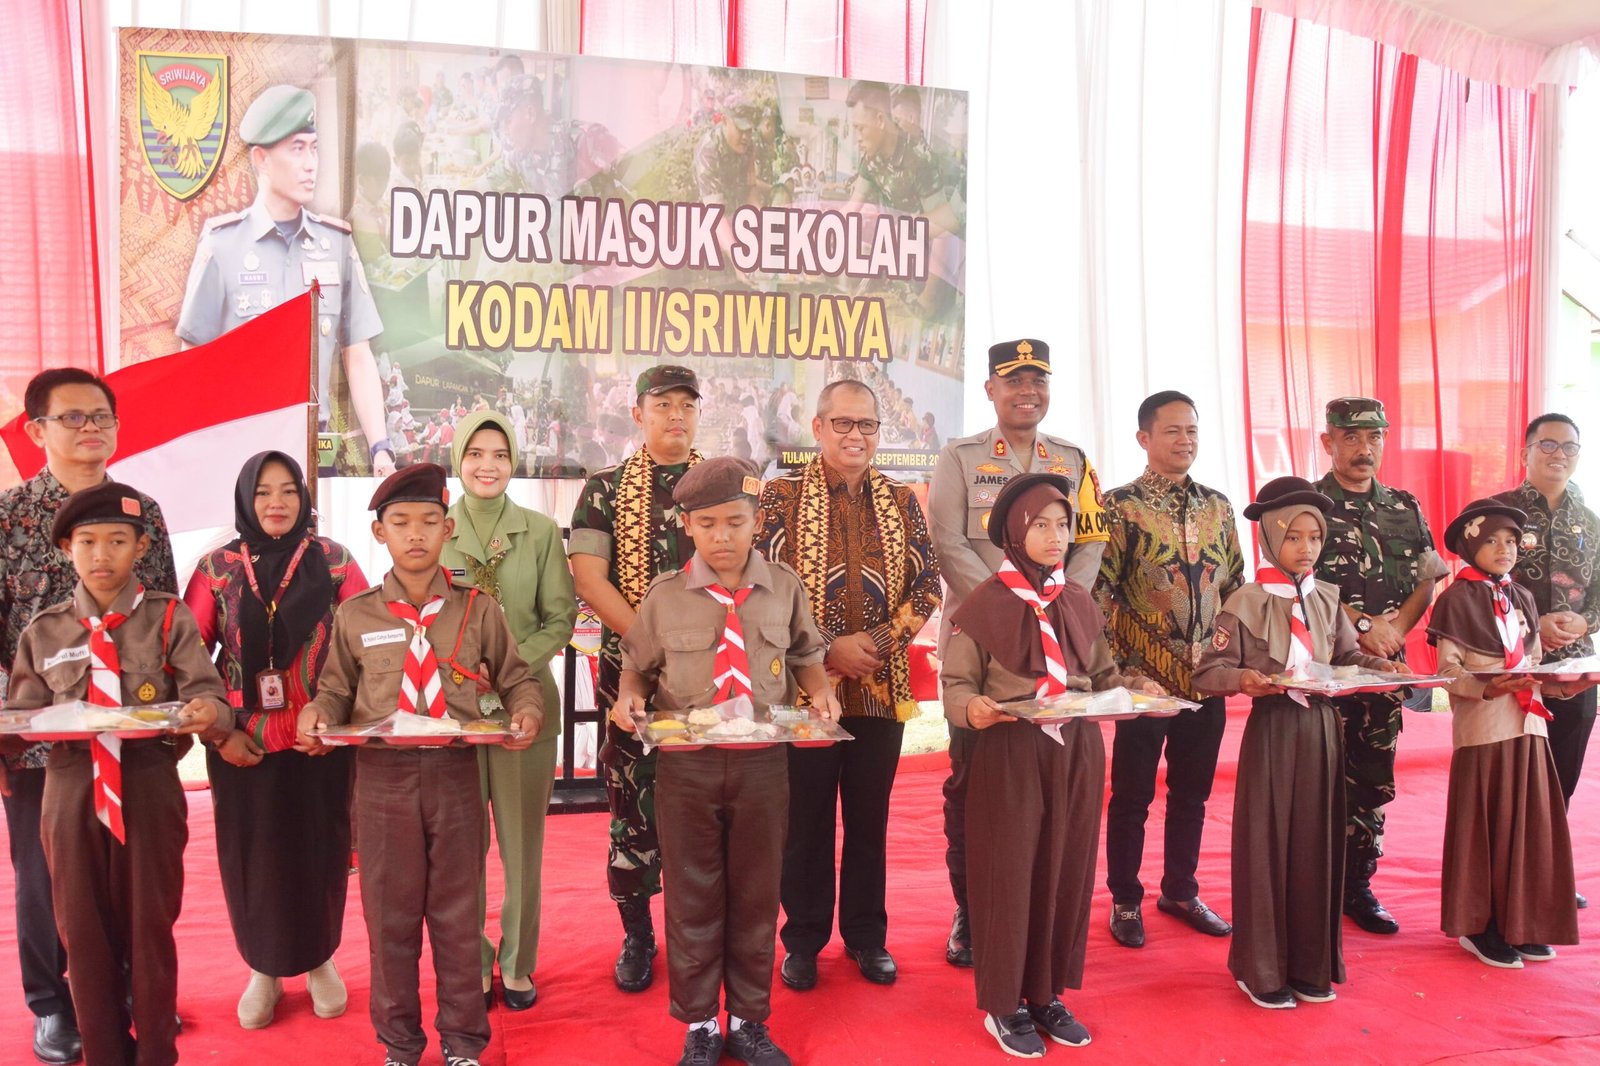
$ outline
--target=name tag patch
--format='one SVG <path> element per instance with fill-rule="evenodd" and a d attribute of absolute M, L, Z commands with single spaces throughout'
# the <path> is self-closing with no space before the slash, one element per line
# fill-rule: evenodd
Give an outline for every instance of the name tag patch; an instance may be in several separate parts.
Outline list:
<path fill-rule="evenodd" d="M 241 285 L 266 284 L 268 280 L 268 274 L 263 271 L 256 271 L 254 272 L 241 272 L 238 276 L 238 283 Z"/>
<path fill-rule="evenodd" d="M 41 667 L 46 670 L 65 662 L 89 659 L 89 649 L 87 645 L 64 649 L 46 658 Z"/>
<path fill-rule="evenodd" d="M 400 628 L 362 634 L 363 647 L 371 647 L 391 643 L 404 643 L 409 640 L 406 630 Z"/>

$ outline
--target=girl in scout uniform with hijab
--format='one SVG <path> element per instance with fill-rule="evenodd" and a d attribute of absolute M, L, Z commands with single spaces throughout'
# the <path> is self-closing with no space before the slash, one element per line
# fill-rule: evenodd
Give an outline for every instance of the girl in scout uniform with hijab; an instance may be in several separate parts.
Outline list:
<path fill-rule="evenodd" d="M 560 698 L 549 662 L 570 641 L 578 609 L 559 527 L 548 517 L 510 501 L 506 490 L 519 461 L 513 426 L 505 415 L 484 410 L 463 418 L 453 444 L 453 465 L 465 491 L 448 511 L 455 527 L 441 558 L 455 584 L 477 588 L 500 602 L 520 654 L 538 679 L 545 708 L 560 708 Z M 498 953 L 507 1009 L 528 1010 L 538 997 L 531 977 L 536 964 L 540 924 L 542 855 L 546 814 L 554 781 L 559 716 L 552 712 L 551 725 L 528 750 L 513 752 L 491 744 L 478 749 L 481 789 L 492 814 L 505 881 L 498 948 L 485 936 L 482 946 L 485 1005 L 492 1005 L 491 979 Z M 486 914 L 485 889 L 479 884 L 480 914 Z"/>
<path fill-rule="evenodd" d="M 1429 640 L 1437 646 L 1439 673 L 1454 678 L 1448 689 L 1453 717 L 1453 752 L 1449 776 L 1442 877 L 1442 929 L 1487 966 L 1521 969 L 1524 962 L 1554 959 L 1552 944 L 1575 944 L 1578 937 L 1571 844 L 1560 783 L 1548 740 L 1549 712 L 1541 697 L 1571 698 L 1590 684 L 1535 683 L 1531 678 L 1478 681 L 1473 673 L 1532 666 L 1541 660 L 1538 613 L 1532 593 L 1511 579 L 1528 515 L 1519 509 L 1492 499 L 1471 503 L 1445 530 L 1445 546 L 1469 563 L 1435 603 L 1428 628 Z"/>
<path fill-rule="evenodd" d="M 236 945 L 252 974 L 237 1008 L 240 1026 L 252 1030 L 271 1024 L 285 978 L 304 974 L 315 1013 L 325 1019 L 343 1015 L 348 995 L 331 957 L 341 942 L 350 860 L 349 803 L 353 752 L 345 750 L 319 760 L 293 750 L 298 710 L 313 697 L 326 655 L 336 606 L 367 587 L 365 577 L 344 546 L 313 534 L 311 497 L 299 464 L 283 452 L 269 451 L 252 456 L 243 466 L 235 488 L 236 539 L 201 558 L 184 594 L 207 648 L 220 648 L 217 665 L 236 713 L 235 728 L 207 751 L 207 770 L 212 789 L 219 869 Z"/>
<path fill-rule="evenodd" d="M 713 1066 L 723 1054 L 759 1066 L 788 1066 L 790 1058 L 770 1040 L 768 1027 L 788 795 L 787 755 L 781 746 L 742 751 L 716 747 L 662 754 L 657 769 L 656 813 L 662 848 L 671 1014 L 690 1026 L 679 1066 Z M 823 718 L 837 719 L 840 709 L 823 665 L 824 645 L 810 614 L 808 593 L 795 571 L 781 562 L 769 562 L 751 547 L 762 523 L 758 469 L 746 460 L 722 456 L 694 465 L 677 481 L 672 498 L 684 511 L 695 551 L 685 569 L 656 578 L 643 600 L 637 620 L 623 637 L 620 692 L 610 718 L 621 730 L 634 731 L 633 714 L 650 705 L 659 710 L 699 709 L 743 694 L 759 709 L 789 701 L 797 681 Z M 726 1040 L 718 1025 L 719 1001 L 725 997 L 729 1020 Z"/>
<path fill-rule="evenodd" d="M 1074 486 L 1064 475 L 1027 473 L 1015 476 L 999 494 L 990 517 L 987 535 L 1005 553 L 997 574 L 979 584 L 954 614 L 941 675 L 946 718 L 954 725 L 978 731 L 971 753 L 966 807 L 968 888 L 977 998 L 988 1031 L 1013 1057 L 1038 1058 L 1047 1050 L 1040 1029 L 1055 1043 L 1083 1047 L 1091 1036 L 1058 999 L 1061 990 L 1081 987 L 1105 777 L 1105 754 L 1099 725 L 1082 720 L 1042 728 L 1017 721 L 998 706 L 1007 701 L 1128 685 L 1160 695 L 1153 682 L 1117 674 L 1103 631 L 1104 621 L 1088 590 L 1066 578 L 1063 565 L 1072 536 Z"/>
<path fill-rule="evenodd" d="M 1357 666 L 1377 672 L 1398 672 L 1398 664 L 1360 652 L 1354 627 L 1339 605 L 1337 588 L 1316 581 L 1311 573 L 1323 548 L 1332 501 L 1300 477 L 1280 477 L 1265 484 L 1243 515 L 1258 523 L 1260 542 L 1269 561 L 1258 568 L 1254 580 L 1228 597 L 1218 618 L 1212 643 L 1194 673 L 1193 684 L 1201 693 L 1227 695 L 1242 692 L 1254 698 L 1239 756 L 1232 839 L 1234 930 L 1228 965 L 1240 989 L 1260 1008 L 1279 1009 L 1334 1000 L 1331 983 L 1344 981 L 1340 928 L 1345 834 L 1342 728 L 1337 712 L 1327 698 L 1284 690 L 1268 676 L 1316 663 Z"/>
<path fill-rule="evenodd" d="M 69 982 L 87 1066 L 139 1063 L 143 1066 L 175 1064 L 177 955 L 172 931 L 182 904 L 187 809 L 176 765 L 191 741 L 169 737 L 131 741 L 107 736 L 55 744 L 49 756 L 42 812 L 43 847 L 50 867 L 57 924 L 67 952 Z M 138 493 L 128 486 L 109 481 L 71 495 L 55 516 L 51 538 L 70 558 L 80 578 L 70 600 L 40 611 L 22 634 L 11 674 L 7 710 L 33 710 L 76 700 L 111 708 L 181 701 L 178 733 L 227 732 L 234 721 L 221 683 L 190 612 L 171 594 L 146 590 L 134 576 L 134 565 L 151 547 Z"/>

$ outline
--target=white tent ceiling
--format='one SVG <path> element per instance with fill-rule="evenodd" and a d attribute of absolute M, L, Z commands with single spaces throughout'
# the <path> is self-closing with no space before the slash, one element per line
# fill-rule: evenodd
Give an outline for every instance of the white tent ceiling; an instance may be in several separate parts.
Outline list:
<path fill-rule="evenodd" d="M 1600 0 L 1405 0 L 1413 7 L 1467 24 L 1492 35 L 1513 39 L 1547 48 L 1555 48 L 1600 34 Z"/>

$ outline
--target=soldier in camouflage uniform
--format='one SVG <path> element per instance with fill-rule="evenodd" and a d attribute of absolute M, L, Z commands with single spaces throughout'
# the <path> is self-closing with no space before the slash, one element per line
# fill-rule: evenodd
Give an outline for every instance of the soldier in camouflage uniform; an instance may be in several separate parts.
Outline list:
<path fill-rule="evenodd" d="M 496 112 L 494 128 L 501 150 L 483 177 L 484 186 L 495 192 L 534 192 L 543 194 L 553 202 L 585 185 L 585 192 L 602 197 L 619 196 L 625 191 L 614 173 L 623 153 L 621 145 L 603 125 L 572 120 L 554 120 L 546 112 L 541 81 L 531 76 L 515 79 L 504 94 Z"/>
<path fill-rule="evenodd" d="M 1389 424 L 1380 401 L 1362 397 L 1346 397 L 1328 402 L 1322 443 L 1332 462 L 1332 470 L 1314 485 L 1334 501 L 1325 545 L 1315 576 L 1339 587 L 1342 608 L 1354 623 L 1363 652 L 1404 662 L 1404 638 L 1428 610 L 1434 583 L 1447 572 L 1416 497 L 1376 481 Z M 1347 821 L 1344 912 L 1367 932 L 1393 934 L 1399 925 L 1373 894 L 1370 883 L 1382 853 L 1383 806 L 1395 796 L 1395 750 L 1402 723 L 1404 691 L 1346 697 L 1334 701 L 1344 724 Z"/>
<path fill-rule="evenodd" d="M 631 625 L 648 586 L 656 576 L 683 568 L 695 551 L 672 493 L 680 477 L 702 457 L 691 448 L 700 413 L 697 376 L 685 367 L 662 365 L 640 374 L 633 419 L 644 430 L 644 446 L 622 463 L 594 474 L 585 484 L 572 518 L 568 549 L 577 593 L 603 621 L 597 697 L 598 706 L 610 709 L 617 701 L 621 670 L 621 639 Z M 609 723 L 600 756 L 611 814 L 607 877 L 624 925 L 625 941 L 615 969 L 616 984 L 625 991 L 641 991 L 651 984 L 655 941 L 648 899 L 661 890 L 661 863 L 655 820 L 656 754 L 646 754 L 637 738 Z"/>

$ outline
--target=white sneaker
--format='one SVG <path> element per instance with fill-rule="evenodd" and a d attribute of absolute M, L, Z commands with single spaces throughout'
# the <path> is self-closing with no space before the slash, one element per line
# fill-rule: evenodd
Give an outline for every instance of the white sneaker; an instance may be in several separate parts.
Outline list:
<path fill-rule="evenodd" d="M 238 1003 L 237 1012 L 241 1028 L 252 1030 L 266 1027 L 273 1021 L 275 1008 L 282 995 L 282 980 L 252 970 L 250 980 Z"/>
<path fill-rule="evenodd" d="M 347 990 L 331 958 L 307 973 L 307 989 L 313 1004 L 315 1014 L 320 1018 L 327 1019 L 339 1017 L 345 1012 L 347 1004 Z"/>

